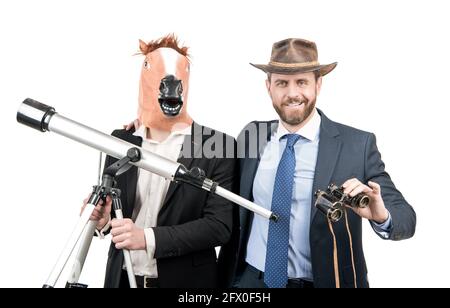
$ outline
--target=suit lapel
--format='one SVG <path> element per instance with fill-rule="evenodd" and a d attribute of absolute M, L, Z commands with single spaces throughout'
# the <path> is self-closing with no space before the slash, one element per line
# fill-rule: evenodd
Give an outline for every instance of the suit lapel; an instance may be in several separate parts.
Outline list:
<path fill-rule="evenodd" d="M 177 162 L 183 165 L 188 169 L 190 169 L 195 157 L 201 158 L 202 152 L 202 144 L 203 146 L 202 137 L 203 127 L 194 122 L 192 128 L 191 135 L 187 135 L 184 140 L 180 154 Z M 167 206 L 176 191 L 181 185 L 174 182 L 171 182 L 168 189 L 163 205 L 160 211 L 161 214 L 163 208 Z"/>
<path fill-rule="evenodd" d="M 342 144 L 339 136 L 339 132 L 334 124 L 319 110 L 318 111 L 321 116 L 320 138 L 319 145 L 318 154 L 313 185 L 311 209 L 311 223 L 318 209 L 314 205 L 316 199 L 314 195 L 318 189 L 323 190 L 327 188 L 330 183 L 340 152 Z"/>
<path fill-rule="evenodd" d="M 240 173 L 241 175 L 240 195 L 245 198 L 251 201 L 254 201 L 253 194 L 253 184 L 260 162 L 261 158 L 268 143 L 273 133 L 277 131 L 279 123 L 278 121 L 273 121 L 269 122 L 258 122 L 257 126 L 258 150 L 258 154 L 257 158 L 250 158 L 248 149 L 250 140 L 246 139 L 244 141 L 246 145 L 245 157 L 241 166 L 242 169 Z M 240 238 L 241 243 L 246 239 L 248 239 L 250 228 L 254 216 L 252 212 L 242 207 L 239 208 L 240 224 L 242 229 L 247 231 L 241 233 Z M 254 136 L 250 136 L 250 138 L 254 138 Z M 263 134 L 265 130 L 267 133 Z"/>
<path fill-rule="evenodd" d="M 270 140 L 273 133 L 277 131 L 279 123 L 278 121 L 273 121 L 271 122 L 258 122 L 256 130 L 257 134 L 256 138 L 258 138 L 258 149 L 257 158 L 253 158 L 250 154 L 251 149 L 249 144 L 250 140 L 245 139 L 246 146 L 245 153 L 245 157 L 244 161 L 242 165 L 241 176 L 241 196 L 249 200 L 253 200 L 253 194 L 252 194 L 254 179 L 256 175 L 260 162 L 262 156 L 267 145 Z M 248 138 L 255 138 L 255 136 L 251 136 Z"/>

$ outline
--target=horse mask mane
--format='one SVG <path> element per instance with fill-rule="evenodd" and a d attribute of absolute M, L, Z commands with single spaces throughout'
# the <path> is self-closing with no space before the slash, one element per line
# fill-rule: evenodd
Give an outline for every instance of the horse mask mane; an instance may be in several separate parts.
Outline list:
<path fill-rule="evenodd" d="M 182 129 L 192 124 L 192 119 L 187 112 L 187 103 L 189 84 L 190 63 L 188 57 L 188 47 L 179 47 L 177 39 L 174 34 L 146 43 L 139 39 L 141 53 L 145 56 L 141 72 L 139 88 L 139 101 L 138 118 L 145 127 L 168 131 L 172 131 Z"/>

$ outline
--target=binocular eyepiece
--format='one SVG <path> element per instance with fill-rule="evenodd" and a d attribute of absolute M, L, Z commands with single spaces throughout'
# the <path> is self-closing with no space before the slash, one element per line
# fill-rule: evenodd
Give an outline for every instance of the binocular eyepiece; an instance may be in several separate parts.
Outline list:
<path fill-rule="evenodd" d="M 342 218 L 343 212 L 342 207 L 342 203 L 333 199 L 333 197 L 329 195 L 326 191 L 322 191 L 318 190 L 315 194 L 316 197 L 316 201 L 315 205 L 318 210 L 324 214 L 327 218 L 333 222 L 337 222 Z"/>
<path fill-rule="evenodd" d="M 343 214 L 343 210 L 344 204 L 355 208 L 364 208 L 368 206 L 370 199 L 366 194 L 360 193 L 353 197 L 351 197 L 344 193 L 344 187 L 339 187 L 334 184 L 330 184 L 326 191 L 318 190 L 315 194 L 316 200 L 315 205 L 317 209 L 325 215 L 329 219 L 333 222 L 337 222 L 342 218 Z"/>

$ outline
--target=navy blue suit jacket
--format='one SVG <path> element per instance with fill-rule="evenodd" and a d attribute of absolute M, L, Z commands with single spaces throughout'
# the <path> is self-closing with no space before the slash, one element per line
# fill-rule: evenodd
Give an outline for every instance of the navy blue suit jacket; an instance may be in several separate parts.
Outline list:
<path fill-rule="evenodd" d="M 319 189 L 324 191 L 330 183 L 342 184 L 350 178 L 356 178 L 363 182 L 374 181 L 380 185 L 383 200 L 392 217 L 393 226 L 389 239 L 397 241 L 412 237 L 415 231 L 416 219 L 415 212 L 395 186 L 387 172 L 376 145 L 375 135 L 331 121 L 319 110 L 321 120 L 319 148 L 312 193 Z M 312 195 L 310 229 L 310 238 L 311 258 L 315 287 L 332 287 L 336 286 L 333 263 L 333 240 L 325 216 L 318 212 L 314 205 L 315 197 Z M 224 283 L 231 285 L 237 281 L 245 268 L 246 249 L 253 217 L 253 213 L 241 207 L 239 213 L 240 226 L 235 228 L 232 240 L 222 252 L 221 261 L 225 273 Z M 253 183 L 259 164 L 259 160 L 271 136 L 278 129 L 278 120 L 270 122 L 252 122 L 243 131 L 238 139 L 238 144 L 244 147 L 247 153 L 249 140 L 244 133 L 249 131 L 248 127 L 256 124 L 257 130 L 264 126 L 269 128 L 266 136 L 258 140 L 259 158 L 248 158 L 248 154 L 240 160 L 240 193 L 242 197 L 252 200 Z M 345 225 L 346 220 L 342 219 L 333 225 L 338 245 L 339 275 L 341 287 L 354 287 L 353 271 L 348 234 Z M 357 281 L 357 287 L 368 287 L 367 272 L 362 243 L 362 219 L 350 210 L 348 214 L 349 226 L 351 231 Z"/>

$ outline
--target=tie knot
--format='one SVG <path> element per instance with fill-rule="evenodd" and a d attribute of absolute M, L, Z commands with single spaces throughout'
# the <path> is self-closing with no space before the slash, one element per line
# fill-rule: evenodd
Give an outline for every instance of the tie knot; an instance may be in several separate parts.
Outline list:
<path fill-rule="evenodd" d="M 293 147 L 296 143 L 301 137 L 300 135 L 296 134 L 287 134 L 285 136 L 287 140 L 287 147 Z"/>

